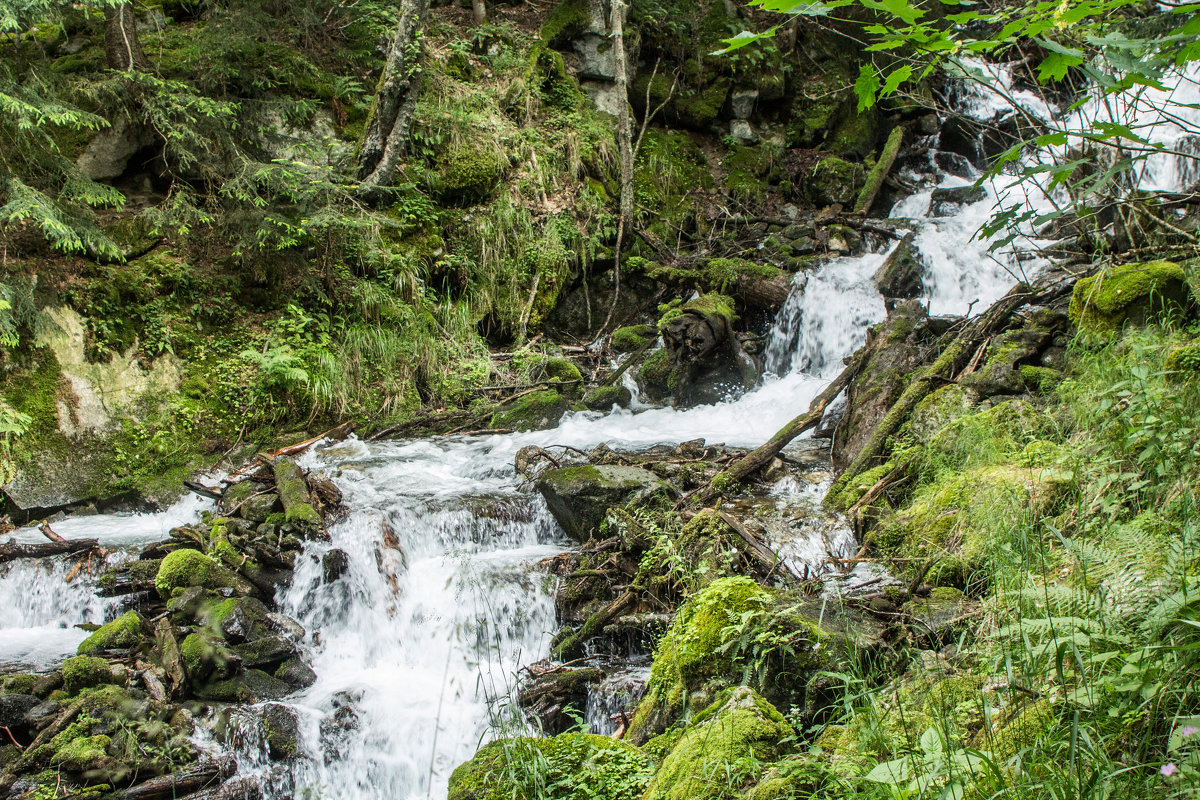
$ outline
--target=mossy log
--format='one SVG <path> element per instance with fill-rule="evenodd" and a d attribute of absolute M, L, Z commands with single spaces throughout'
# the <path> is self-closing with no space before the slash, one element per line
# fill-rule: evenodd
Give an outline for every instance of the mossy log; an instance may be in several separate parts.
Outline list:
<path fill-rule="evenodd" d="M 233 775 L 236 771 L 236 763 L 231 756 L 199 762 L 171 775 L 156 777 L 131 787 L 115 795 L 120 800 L 166 800 L 187 795 L 217 785 Z"/>
<path fill-rule="evenodd" d="M 888 441 L 908 418 L 919 402 L 943 382 L 950 380 L 965 367 L 980 344 L 989 337 L 1003 330 L 1009 323 L 1013 312 L 1021 306 L 1032 303 L 1042 303 L 1069 292 L 1074 280 L 1036 290 L 1025 284 L 1018 284 L 983 314 L 969 322 L 934 362 L 913 379 L 900 397 L 877 426 L 864 447 L 838 480 L 833 491 L 867 469 L 870 464 L 885 453 Z"/>
<path fill-rule="evenodd" d="M 866 214 L 869 210 L 880 190 L 898 155 L 903 136 L 903 126 L 897 126 L 891 132 L 881 152 L 878 160 L 867 176 L 866 182 L 859 194 L 854 207 L 854 214 Z"/>

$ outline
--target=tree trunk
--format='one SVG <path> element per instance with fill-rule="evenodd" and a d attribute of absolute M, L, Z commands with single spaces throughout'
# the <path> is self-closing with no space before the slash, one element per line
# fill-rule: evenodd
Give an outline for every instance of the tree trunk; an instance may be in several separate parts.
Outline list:
<path fill-rule="evenodd" d="M 392 183 L 401 156 L 406 146 L 421 84 L 423 49 L 422 35 L 431 0 L 401 0 L 400 15 L 368 121 L 359 156 L 360 198 L 371 201 L 378 199 L 382 189 Z"/>
<path fill-rule="evenodd" d="M 474 22 L 477 26 L 487 23 L 487 12 L 485 0 L 472 0 L 472 11 Z"/>
<path fill-rule="evenodd" d="M 40 558 L 87 551 L 99 550 L 98 539 L 83 539 L 81 540 L 68 540 L 60 542 L 54 541 L 36 544 L 5 543 L 0 545 L 0 563 L 18 559 L 31 558 Z"/>
<path fill-rule="evenodd" d="M 631 225 L 634 199 L 633 178 L 633 151 L 631 118 L 629 113 L 627 59 L 623 30 L 625 7 L 623 0 L 612 0 L 610 15 L 610 28 L 614 51 L 614 76 L 618 97 L 618 125 L 617 134 L 621 173 L 620 184 L 619 217 L 617 236 L 614 252 L 614 292 L 609 311 L 601 332 L 607 329 L 618 302 L 620 291 L 620 264 L 625 230 Z"/>
<path fill-rule="evenodd" d="M 125 71 L 148 70 L 149 63 L 138 36 L 136 21 L 131 2 L 105 9 L 104 44 L 107 64 L 112 69 Z"/>

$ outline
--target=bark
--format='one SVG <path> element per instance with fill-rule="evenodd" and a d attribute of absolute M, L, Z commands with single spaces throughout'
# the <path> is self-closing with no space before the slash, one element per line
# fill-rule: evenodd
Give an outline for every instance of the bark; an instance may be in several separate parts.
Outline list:
<path fill-rule="evenodd" d="M 903 135 L 903 126 L 897 126 L 891 132 L 881 152 L 877 162 L 868 175 L 867 180 L 857 199 L 854 209 L 855 214 L 866 214 L 870 208 L 882 186 L 896 159 L 900 148 Z"/>
<path fill-rule="evenodd" d="M 362 143 L 359 156 L 360 198 L 370 201 L 378 199 L 384 189 L 392 183 L 402 154 L 407 144 L 423 73 L 423 30 L 428 14 L 430 0 L 401 0 L 399 17 Z"/>
<path fill-rule="evenodd" d="M 617 305 L 620 292 L 620 263 L 625 231 L 633 222 L 634 191 L 632 126 L 629 112 L 628 91 L 627 58 L 623 29 L 623 19 L 626 7 L 623 0 L 612 0 L 610 16 L 610 27 L 615 57 L 615 81 L 619 101 L 617 138 L 620 158 L 620 191 L 618 228 L 614 254 L 614 293 L 605 323 L 601 327 L 601 334 L 607 329 Z"/>
<path fill-rule="evenodd" d="M 123 71 L 148 70 L 149 62 L 138 36 L 136 20 L 131 3 L 125 3 L 118 6 L 105 8 L 104 45 L 107 63 L 110 68 Z"/>
<path fill-rule="evenodd" d="M 788 276 L 780 275 L 773 278 L 748 278 L 744 277 L 738 281 L 731 294 L 745 306 L 752 308 L 761 308 L 777 311 L 782 307 L 790 292 L 790 281 Z"/>
<path fill-rule="evenodd" d="M 485 0 L 472 0 L 472 11 L 474 22 L 477 26 L 487 23 L 487 12 Z"/>
<path fill-rule="evenodd" d="M 92 539 L 53 541 L 36 544 L 0 544 L 0 563 L 23 558 L 40 558 L 73 553 L 100 550 L 98 540 Z"/>

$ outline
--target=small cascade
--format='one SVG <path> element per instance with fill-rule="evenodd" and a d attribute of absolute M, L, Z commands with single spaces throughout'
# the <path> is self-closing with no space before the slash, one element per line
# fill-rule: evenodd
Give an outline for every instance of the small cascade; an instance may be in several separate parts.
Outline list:
<path fill-rule="evenodd" d="M 633 667 L 610 673 L 604 680 L 589 688 L 586 704 L 584 726 L 588 732 L 600 735 L 611 736 L 621 727 L 645 692 L 645 686 L 650 674 L 650 667 Z"/>

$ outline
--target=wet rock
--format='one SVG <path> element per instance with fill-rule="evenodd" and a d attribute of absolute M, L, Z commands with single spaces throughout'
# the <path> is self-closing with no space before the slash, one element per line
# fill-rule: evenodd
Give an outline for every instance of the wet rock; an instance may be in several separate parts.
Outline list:
<path fill-rule="evenodd" d="M 285 660 L 275 672 L 274 676 L 295 690 L 307 688 L 316 682 L 317 674 L 300 657 L 296 656 Z"/>
<path fill-rule="evenodd" d="M 268 748 L 270 759 L 278 761 L 293 758 L 299 753 L 299 722 L 296 712 L 289 707 L 278 703 L 269 703 L 264 706 L 262 714 L 264 735 Z"/>
<path fill-rule="evenodd" d="M 307 482 L 303 471 L 293 459 L 286 457 L 279 457 L 273 466 L 277 490 L 285 513 L 285 524 L 302 538 L 320 537 L 323 531 L 323 525 L 321 517 L 313 506 Z"/>
<path fill-rule="evenodd" d="M 135 611 L 130 611 L 99 628 L 80 644 L 77 650 L 78 655 L 89 655 L 109 650 L 121 650 L 134 647 L 143 640 L 143 621 Z"/>
<path fill-rule="evenodd" d="M 332 583 L 340 579 L 349 571 L 350 563 L 348 554 L 343 550 L 335 548 L 327 552 L 322 558 L 322 575 L 325 583 Z"/>
<path fill-rule="evenodd" d="M 33 695 L 21 694 L 5 694 L 0 696 L 0 727 L 4 727 L 14 731 L 19 731 L 31 722 L 29 713 L 41 704 L 40 700 Z"/>
<path fill-rule="evenodd" d="M 267 624 L 268 609 L 265 604 L 253 597 L 242 597 L 228 600 L 219 608 L 217 621 L 224 636 L 231 644 L 239 644 L 261 634 Z"/>
<path fill-rule="evenodd" d="M 743 391 L 757 382 L 759 367 L 744 351 L 733 331 L 734 316 L 733 301 L 722 295 L 706 294 L 664 314 L 659 324 L 666 350 L 666 387 L 679 404 L 688 405 L 717 402 L 732 393 Z M 651 375 L 652 365 L 659 356 L 655 354 L 643 364 L 642 377 L 656 381 L 662 379 L 658 374 Z"/>
<path fill-rule="evenodd" d="M 598 411 L 608 411 L 615 405 L 623 408 L 628 406 L 632 399 L 632 394 L 626 386 L 600 386 L 595 387 L 584 394 L 582 401 L 589 410 Z"/>
<path fill-rule="evenodd" d="M 923 278 L 925 267 L 921 254 L 914 242 L 915 236 L 914 232 L 908 232 L 888 256 L 873 277 L 873 282 L 880 294 L 886 297 L 909 299 L 919 297 L 924 289 Z"/>
<path fill-rule="evenodd" d="M 90 656 L 76 656 L 65 661 L 62 668 L 64 687 L 67 693 L 73 695 L 82 690 L 113 682 L 113 674 L 106 660 Z"/>
<path fill-rule="evenodd" d="M 633 325 L 619 328 L 613 332 L 610 342 L 610 346 L 613 351 L 620 353 L 634 352 L 641 349 L 650 341 L 658 337 L 658 331 L 653 325 Z"/>
<path fill-rule="evenodd" d="M 277 635 L 270 635 L 232 647 L 233 651 L 246 667 L 259 667 L 275 664 L 279 664 L 293 656 L 296 651 L 295 644 L 288 639 Z"/>
<path fill-rule="evenodd" d="M 295 641 L 299 641 L 305 637 L 306 633 L 304 628 L 295 620 L 281 613 L 273 612 L 267 614 L 266 619 L 271 628 L 278 633 Z"/>
<path fill-rule="evenodd" d="M 588 687 L 604 677 L 604 673 L 597 668 L 557 669 L 531 678 L 521 689 L 518 696 L 518 703 L 526 712 L 539 721 L 543 733 L 553 735 L 566 732 L 575 725 L 575 717 L 583 715 L 586 710 Z"/>
<path fill-rule="evenodd" d="M 1168 315 L 1188 316 L 1195 310 L 1195 302 L 1190 294 L 1183 268 L 1173 262 L 1157 261 L 1113 267 L 1097 275 L 1080 280 L 1074 287 L 1069 308 L 1070 319 L 1082 330 L 1092 334 L 1107 336 L 1119 330 L 1126 324 L 1141 325 Z"/>
<path fill-rule="evenodd" d="M 512 429 L 522 431 L 537 430 L 553 427 L 569 409 L 568 401 L 557 391 L 552 388 L 540 391 L 533 392 L 510 403 L 494 414 L 489 423 L 489 428 L 502 429 Z"/>
<path fill-rule="evenodd" d="M 535 485 L 546 501 L 551 512 L 568 535 L 583 543 L 598 529 L 609 507 L 623 507 L 635 499 L 643 498 L 656 491 L 662 491 L 674 494 L 672 487 L 647 470 L 637 467 L 610 465 L 587 465 L 548 470 L 541 475 Z"/>
<path fill-rule="evenodd" d="M 27 711 L 24 717 L 24 722 L 35 730 L 41 730 L 61 713 L 62 705 L 56 700 L 42 700 Z"/>
<path fill-rule="evenodd" d="M 805 189 L 814 205 L 823 206 L 838 204 L 849 206 L 853 204 L 866 179 L 866 174 L 861 164 L 849 162 L 835 156 L 831 156 L 821 160 L 812 169 Z"/>
<path fill-rule="evenodd" d="M 161 596 L 169 598 L 174 590 L 180 588 L 199 587 L 205 589 L 229 589 L 238 594 L 249 595 L 257 593 L 256 587 L 246 579 L 197 550 L 181 549 L 169 554 L 162 560 L 155 581 L 155 587 Z"/>
<path fill-rule="evenodd" d="M 265 493 L 251 496 L 242 503 L 239 512 L 242 518 L 254 523 L 264 523 L 270 515 L 281 509 L 279 497 L 276 493 Z"/>
<path fill-rule="evenodd" d="M 983 201 L 988 197 L 985 187 L 972 185 L 966 186 L 934 189 L 931 195 L 929 213 L 931 217 L 948 217 L 956 215 L 963 206 Z"/>

